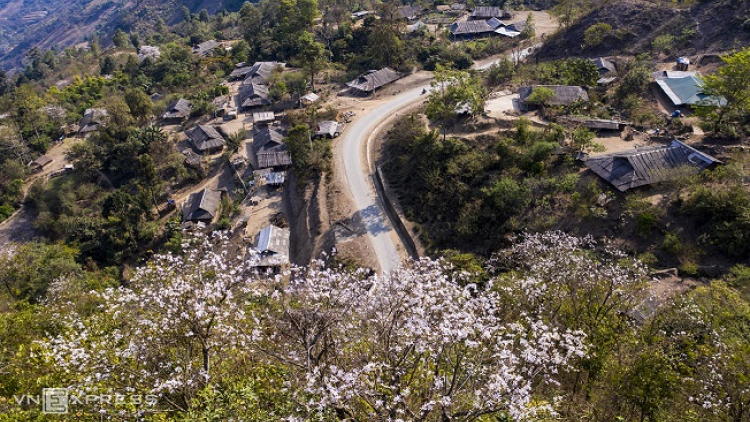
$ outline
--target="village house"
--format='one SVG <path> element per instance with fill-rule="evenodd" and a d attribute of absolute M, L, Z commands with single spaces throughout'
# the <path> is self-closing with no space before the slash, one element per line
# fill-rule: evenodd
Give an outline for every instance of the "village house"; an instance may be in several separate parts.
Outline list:
<path fill-rule="evenodd" d="M 257 166 L 258 169 L 271 168 L 283 168 L 292 164 L 291 156 L 288 150 L 288 146 L 284 142 L 284 135 L 274 129 L 266 127 L 255 132 L 253 136 L 253 149 L 255 153 Z"/>
<path fill-rule="evenodd" d="M 225 140 L 221 134 L 217 131 L 215 127 L 207 125 L 197 125 L 185 132 L 192 144 L 197 151 L 202 154 L 209 154 L 221 152 L 225 144 Z"/>
<path fill-rule="evenodd" d="M 221 203 L 221 192 L 204 188 L 200 191 L 190 195 L 183 205 L 182 210 L 183 218 L 183 222 L 201 222 L 209 224 L 213 221 L 218 214 L 219 207 Z"/>
<path fill-rule="evenodd" d="M 270 225 L 263 229 L 256 235 L 254 244 L 247 256 L 247 261 L 250 267 L 277 272 L 286 267 L 290 264 L 290 230 Z"/>
<path fill-rule="evenodd" d="M 712 96 L 705 93 L 703 89 L 704 84 L 703 80 L 697 72 L 691 72 L 679 71 L 675 72 L 667 71 L 654 73 L 655 83 L 659 90 L 666 96 L 673 107 L 685 109 L 702 104 L 724 106 L 726 102 L 725 98 Z"/>
<path fill-rule="evenodd" d="M 359 76 L 358 78 L 347 83 L 351 90 L 352 94 L 357 95 L 369 95 L 373 93 L 378 89 L 401 78 L 401 74 L 387 67 L 380 70 L 371 70 Z"/>
<path fill-rule="evenodd" d="M 167 106 L 167 108 L 161 117 L 164 124 L 180 124 L 187 120 L 190 116 L 192 109 L 192 104 L 184 99 L 181 98 L 174 101 Z"/>
<path fill-rule="evenodd" d="M 501 19 L 511 19 L 514 15 L 509 11 L 498 7 L 490 6 L 477 6 L 472 12 L 469 17 L 470 20 L 484 20 L 492 18 Z"/>
<path fill-rule="evenodd" d="M 282 71 L 287 64 L 279 62 L 271 61 L 269 62 L 257 62 L 246 72 L 243 84 L 269 85 L 267 84 L 272 74 L 276 71 Z"/>
<path fill-rule="evenodd" d="M 415 22 L 419 17 L 421 13 L 421 9 L 419 7 L 412 5 L 404 5 L 406 6 L 401 6 L 397 9 L 400 17 L 405 20 L 409 23 Z"/>
<path fill-rule="evenodd" d="M 271 104 L 269 97 L 268 87 L 265 85 L 250 83 L 251 84 L 240 86 L 237 97 L 237 107 L 240 112 L 247 111 L 249 109 L 266 106 Z"/>
<path fill-rule="evenodd" d="M 454 22 L 449 28 L 450 33 L 453 40 L 462 39 L 471 39 L 481 37 L 500 35 L 507 37 L 514 38 L 521 35 L 526 25 L 522 22 L 511 25 L 505 25 L 496 18 L 492 18 L 485 20 L 477 20 Z"/>
<path fill-rule="evenodd" d="M 546 104 L 552 106 L 566 106 L 579 101 L 589 101 L 587 92 L 580 86 L 543 85 L 542 85 L 537 85 L 533 86 L 523 86 L 519 88 L 519 104 L 524 112 L 538 105 L 526 102 L 535 89 L 541 87 L 551 90 L 554 95 L 548 100 Z"/>
<path fill-rule="evenodd" d="M 193 49 L 193 53 L 198 55 L 202 57 L 207 57 L 215 55 L 215 50 L 221 46 L 221 44 L 215 40 L 209 40 L 196 45 Z"/>
<path fill-rule="evenodd" d="M 715 167 L 720 161 L 709 155 L 701 152 L 675 139 L 669 146 L 646 147 L 588 158 L 585 162 L 586 166 L 621 192 L 638 187 L 675 179 L 676 178 L 698 173 L 706 169 Z"/>
<path fill-rule="evenodd" d="M 78 134 L 79 137 L 84 137 L 103 128 L 106 124 L 106 120 L 108 116 L 107 110 L 102 108 L 89 108 L 91 109 L 86 109 L 83 117 L 79 125 Z"/>

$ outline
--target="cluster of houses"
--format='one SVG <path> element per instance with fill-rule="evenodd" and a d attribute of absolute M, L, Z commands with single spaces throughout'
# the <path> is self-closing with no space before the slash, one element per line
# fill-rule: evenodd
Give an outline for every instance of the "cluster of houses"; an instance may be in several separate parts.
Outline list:
<path fill-rule="evenodd" d="M 581 156 L 588 168 L 619 191 L 623 192 L 638 187 L 671 180 L 712 168 L 722 162 L 678 140 L 674 140 L 668 145 L 647 147 L 590 157 L 586 155 Z M 704 83 L 698 72 L 686 70 L 686 59 L 680 57 L 676 66 L 685 70 L 654 72 L 652 85 L 658 95 L 663 96 L 666 105 L 671 105 L 676 111 L 675 117 L 682 114 L 677 108 L 689 109 L 697 105 L 706 104 L 722 106 L 726 104 L 726 99 L 706 94 L 703 90 Z M 528 101 L 535 89 L 543 87 L 553 93 L 552 97 L 546 100 L 546 104 L 552 106 L 566 106 L 578 102 L 588 102 L 588 95 L 585 87 L 573 86 L 536 85 L 519 87 L 519 104 L 522 111 L 538 106 Z M 569 117 L 565 120 L 597 130 L 622 130 L 627 123 L 622 121 L 581 117 Z M 597 82 L 598 85 L 606 85 L 616 78 L 616 66 L 604 57 L 591 60 L 597 67 L 601 77 Z"/>

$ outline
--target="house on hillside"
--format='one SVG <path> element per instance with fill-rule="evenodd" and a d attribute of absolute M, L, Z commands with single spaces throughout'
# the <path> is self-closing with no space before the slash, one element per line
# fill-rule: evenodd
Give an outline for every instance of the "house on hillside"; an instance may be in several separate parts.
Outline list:
<path fill-rule="evenodd" d="M 269 62 L 257 62 L 252 66 L 246 74 L 242 85 L 252 84 L 263 85 L 268 85 L 269 78 L 276 70 L 280 71 L 284 69 L 286 65 L 285 63 L 271 61 Z"/>
<path fill-rule="evenodd" d="M 207 125 L 197 125 L 185 132 L 192 144 L 197 151 L 202 154 L 211 154 L 221 152 L 225 144 L 225 140 L 221 134 L 217 131 L 215 127 Z"/>
<path fill-rule="evenodd" d="M 258 169 L 271 168 L 284 168 L 290 166 L 292 162 L 291 156 L 288 150 L 288 146 L 284 142 L 284 135 L 272 128 L 265 128 L 255 132 L 253 136 L 253 149 L 255 153 L 256 161 Z"/>
<path fill-rule="evenodd" d="M 229 80 L 244 80 L 247 76 L 252 70 L 252 66 L 245 65 L 235 69 L 231 72 L 229 76 Z"/>
<path fill-rule="evenodd" d="M 695 174 L 707 169 L 715 167 L 720 161 L 709 155 L 701 152 L 675 139 L 669 146 L 648 147 L 592 157 L 585 161 L 586 166 L 621 192 L 638 187 L 675 179 L 684 175 Z"/>
<path fill-rule="evenodd" d="M 380 70 L 371 70 L 359 76 L 358 78 L 347 83 L 354 95 L 369 95 L 373 93 L 378 89 L 401 78 L 401 74 L 387 67 Z"/>
<path fill-rule="evenodd" d="M 674 107 L 687 108 L 694 106 L 703 104 L 708 105 L 722 106 L 726 105 L 726 100 L 722 97 L 718 97 L 705 94 L 703 88 L 704 84 L 703 80 L 697 72 L 666 72 L 657 72 L 655 75 L 655 83 L 659 90 L 667 97 L 669 101 Z"/>
<path fill-rule="evenodd" d="M 553 91 L 553 96 L 547 101 L 547 105 L 554 106 L 566 106 L 574 103 L 578 101 L 589 101 L 587 92 L 580 86 L 543 85 L 542 85 L 537 85 L 533 86 L 523 86 L 519 88 L 519 103 L 523 111 L 527 111 L 537 105 L 527 102 L 527 101 L 536 88 L 542 87 Z"/>
<path fill-rule="evenodd" d="M 269 270 L 277 272 L 290 264 L 290 230 L 270 225 L 263 229 L 256 235 L 253 247 L 248 251 L 247 260 L 249 265 L 254 268 Z"/>
<path fill-rule="evenodd" d="M 419 7 L 412 5 L 399 6 L 397 10 L 398 11 L 399 17 L 407 21 L 407 23 L 412 23 L 416 21 L 419 17 L 421 13 L 421 9 Z"/>
<path fill-rule="evenodd" d="M 494 36 L 498 35 L 513 38 L 520 36 L 526 26 L 525 21 L 510 25 L 506 25 L 500 22 L 498 18 L 490 18 L 485 20 L 472 20 L 468 21 L 454 22 L 449 28 L 450 33 L 453 40 L 464 39 L 471 39 L 481 37 Z"/>
<path fill-rule="evenodd" d="M 32 169 L 32 171 L 38 171 L 42 170 L 42 169 L 53 161 L 49 156 L 43 155 L 32 161 L 29 163 L 28 167 Z"/>
<path fill-rule="evenodd" d="M 492 18 L 501 19 L 510 19 L 514 16 L 509 10 L 505 10 L 499 7 L 489 6 L 477 6 L 472 12 L 469 16 L 469 20 L 484 20 Z"/>
<path fill-rule="evenodd" d="M 591 62 L 596 66 L 600 76 L 604 76 L 607 74 L 616 72 L 616 68 L 614 64 L 610 61 L 604 58 L 600 57 L 595 59 L 591 59 Z"/>
<path fill-rule="evenodd" d="M 241 86 L 237 96 L 237 108 L 242 112 L 254 108 L 266 106 L 271 104 L 269 97 L 268 87 L 265 85 L 250 83 L 250 84 Z"/>
<path fill-rule="evenodd" d="M 193 53 L 198 55 L 202 57 L 209 57 L 215 55 L 215 50 L 221 46 L 221 44 L 215 40 L 210 40 L 201 43 L 193 47 Z"/>
<path fill-rule="evenodd" d="M 139 48 L 137 55 L 139 62 L 143 62 L 147 58 L 152 61 L 156 61 L 160 57 L 161 53 L 159 47 L 153 46 L 144 45 Z"/>
<path fill-rule="evenodd" d="M 340 125 L 337 121 L 324 121 L 317 124 L 316 127 L 315 137 L 326 137 L 331 139 L 335 138 L 339 136 L 341 132 Z"/>
<path fill-rule="evenodd" d="M 161 117 L 164 124 L 181 124 L 189 118 L 192 110 L 192 104 L 186 100 L 181 98 L 174 101 L 167 106 L 167 108 Z"/>
<path fill-rule="evenodd" d="M 221 192 L 204 188 L 200 191 L 190 195 L 183 205 L 182 210 L 183 218 L 183 222 L 202 222 L 209 225 L 216 217 L 221 203 Z"/>
<path fill-rule="evenodd" d="M 497 29 L 504 25 L 496 18 L 492 18 L 485 20 L 477 20 L 458 22 L 454 22 L 449 28 L 451 35 L 453 39 L 466 39 L 494 35 Z"/>
<path fill-rule="evenodd" d="M 83 137 L 101 129 L 106 125 L 106 121 L 108 117 L 108 113 L 106 109 L 100 108 L 92 108 L 86 110 L 82 119 L 79 125 L 78 134 L 79 137 Z"/>

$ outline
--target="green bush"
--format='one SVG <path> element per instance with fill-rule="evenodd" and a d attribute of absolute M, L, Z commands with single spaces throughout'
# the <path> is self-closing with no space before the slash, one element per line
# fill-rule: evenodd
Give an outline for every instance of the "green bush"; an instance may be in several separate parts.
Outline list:
<path fill-rule="evenodd" d="M 684 250 L 684 246 L 679 236 L 673 233 L 667 233 L 664 240 L 662 244 L 662 249 L 671 255 L 676 256 L 680 254 Z"/>
<path fill-rule="evenodd" d="M 636 218 L 636 227 L 635 231 L 638 236 L 643 237 L 648 237 L 652 232 L 656 228 L 658 220 L 657 216 L 651 212 L 647 211 L 639 214 Z"/>
<path fill-rule="evenodd" d="M 612 32 L 612 26 L 606 23 L 598 23 L 592 25 L 584 31 L 584 46 L 588 48 L 592 48 L 597 46 L 601 44 L 604 40 L 606 36 Z"/>

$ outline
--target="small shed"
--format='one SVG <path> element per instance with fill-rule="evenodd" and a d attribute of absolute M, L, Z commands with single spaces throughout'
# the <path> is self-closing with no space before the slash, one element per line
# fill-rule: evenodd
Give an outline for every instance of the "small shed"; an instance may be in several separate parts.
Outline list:
<path fill-rule="evenodd" d="M 310 105 L 316 101 L 320 98 L 318 94 L 312 93 L 308 93 L 301 97 L 300 96 L 300 101 L 303 105 L 307 106 Z"/>
<path fill-rule="evenodd" d="M 686 57 L 682 56 L 684 57 L 679 57 L 676 62 L 676 69 L 679 71 L 687 71 L 689 67 L 690 63 L 690 60 Z"/>
<path fill-rule="evenodd" d="M 340 130 L 338 121 L 324 121 L 316 124 L 316 129 L 315 136 L 318 137 L 337 138 L 340 134 Z"/>
<path fill-rule="evenodd" d="M 286 172 L 283 171 L 279 172 L 272 172 L 265 176 L 265 180 L 268 185 L 275 186 L 279 186 L 284 184 L 286 176 Z"/>
<path fill-rule="evenodd" d="M 262 269 L 278 270 L 290 264 L 290 230 L 270 225 L 260 231 L 256 236 L 253 248 L 249 251 L 247 261 L 251 267 Z"/>
<path fill-rule="evenodd" d="M 406 6 L 401 6 L 397 9 L 400 17 L 410 23 L 416 21 L 421 13 L 421 11 L 419 7 L 412 5 L 404 5 Z"/>
<path fill-rule="evenodd" d="M 191 194 L 183 205 L 182 209 L 183 217 L 183 222 L 191 221 L 194 222 L 202 222 L 210 224 L 218 214 L 219 207 L 221 203 L 221 192 L 204 188 L 201 191 Z"/>
<path fill-rule="evenodd" d="M 599 73 L 601 77 L 607 74 L 616 72 L 615 64 L 605 58 L 599 57 L 590 61 L 597 67 Z"/>
<path fill-rule="evenodd" d="M 35 160 L 30 162 L 28 166 L 34 171 L 38 171 L 42 169 L 53 161 L 52 158 L 49 157 L 45 155 L 42 155 Z"/>
<path fill-rule="evenodd" d="M 395 81 L 401 78 L 401 74 L 387 67 L 380 70 L 371 70 L 359 76 L 358 78 L 347 83 L 353 94 L 361 94 L 368 95 L 373 93 L 378 89 Z"/>
<path fill-rule="evenodd" d="M 275 121 L 275 116 L 274 112 L 258 112 L 252 114 L 253 124 L 257 125 L 262 124 L 266 124 L 266 125 L 271 123 Z"/>
<path fill-rule="evenodd" d="M 669 99 L 672 104 L 676 107 L 689 107 L 704 104 L 723 106 L 727 103 L 723 97 L 712 96 L 704 93 L 703 86 L 703 80 L 697 76 L 686 76 L 684 77 L 669 77 L 655 80 L 657 85 Z"/>
<path fill-rule="evenodd" d="M 225 140 L 221 134 L 217 131 L 215 127 L 207 125 L 197 125 L 192 128 L 185 131 L 186 134 L 197 151 L 202 154 L 207 154 L 221 152 L 225 144 Z"/>

